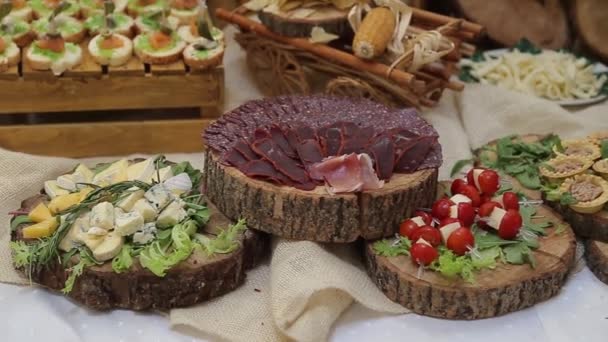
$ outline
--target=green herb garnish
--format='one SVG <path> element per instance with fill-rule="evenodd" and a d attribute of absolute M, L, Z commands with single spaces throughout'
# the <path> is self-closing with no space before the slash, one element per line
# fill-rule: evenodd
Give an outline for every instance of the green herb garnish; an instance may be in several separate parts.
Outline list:
<path fill-rule="evenodd" d="M 28 215 L 21 215 L 14 217 L 14 218 L 11 222 L 10 227 L 11 225 L 11 231 L 15 231 L 19 225 L 33 222 L 29 217 Z"/>
<path fill-rule="evenodd" d="M 117 256 L 113 258 L 112 263 L 112 268 L 115 273 L 121 273 L 126 271 L 132 266 L 133 262 L 132 253 L 133 249 L 130 244 L 124 244 L 120 252 Z"/>

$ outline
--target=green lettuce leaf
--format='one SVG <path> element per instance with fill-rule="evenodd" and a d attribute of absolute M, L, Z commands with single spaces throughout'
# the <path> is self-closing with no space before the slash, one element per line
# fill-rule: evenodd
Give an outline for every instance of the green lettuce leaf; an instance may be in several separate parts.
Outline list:
<path fill-rule="evenodd" d="M 468 255 L 458 256 L 451 251 L 444 247 L 439 247 L 439 258 L 430 266 L 432 270 L 436 271 L 449 278 L 453 278 L 458 276 L 470 283 L 474 282 L 474 276 L 473 272 L 475 267 L 474 268 L 472 260 Z"/>
<path fill-rule="evenodd" d="M 132 252 L 132 246 L 129 244 L 124 244 L 120 252 L 112 261 L 112 267 L 113 271 L 117 273 L 121 273 L 127 271 L 131 267 L 133 263 L 133 259 L 131 254 Z"/>
<path fill-rule="evenodd" d="M 207 255 L 220 254 L 227 254 L 232 252 L 239 247 L 238 235 L 239 235 L 246 230 L 246 222 L 244 219 L 240 219 L 236 224 L 231 225 L 218 234 L 213 240 L 201 234 L 197 234 L 196 237 L 202 249 Z"/>
<path fill-rule="evenodd" d="M 84 248 L 80 250 L 80 259 L 78 263 L 70 268 L 70 273 L 64 285 L 64 287 L 61 291 L 65 294 L 67 294 L 71 292 L 75 283 L 76 279 L 81 275 L 82 275 L 85 269 L 86 268 L 96 264 L 96 262 L 89 253 L 85 253 Z"/>
<path fill-rule="evenodd" d="M 398 241 L 389 240 L 385 239 L 375 242 L 372 247 L 376 253 L 382 256 L 392 257 L 400 255 L 410 256 L 411 241 L 405 237 L 400 237 Z"/>
<path fill-rule="evenodd" d="M 30 223 L 32 222 L 28 215 L 20 215 L 18 216 L 17 216 L 12 220 L 10 225 L 12 231 L 15 231 L 19 225 L 26 223 Z"/>

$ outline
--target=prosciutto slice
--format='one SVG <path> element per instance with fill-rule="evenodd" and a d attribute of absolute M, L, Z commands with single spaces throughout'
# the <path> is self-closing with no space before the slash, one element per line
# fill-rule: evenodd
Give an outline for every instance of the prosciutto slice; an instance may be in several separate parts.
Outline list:
<path fill-rule="evenodd" d="M 325 180 L 327 189 L 330 194 L 354 192 L 366 190 L 380 189 L 385 183 L 379 180 L 374 170 L 371 158 L 366 154 L 357 154 L 353 153 L 351 154 L 326 158 L 322 162 L 314 164 L 310 169 L 311 178 L 318 180 L 322 179 Z"/>

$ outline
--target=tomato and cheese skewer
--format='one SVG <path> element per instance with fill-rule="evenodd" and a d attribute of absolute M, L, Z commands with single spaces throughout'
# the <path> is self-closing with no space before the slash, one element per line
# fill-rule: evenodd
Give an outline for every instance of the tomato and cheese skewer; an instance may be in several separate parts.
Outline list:
<path fill-rule="evenodd" d="M 522 227 L 523 223 L 523 220 L 521 215 L 518 211 L 513 209 L 505 210 L 497 206 L 492 209 L 492 210 L 485 220 L 487 225 L 497 230 L 500 237 L 504 239 L 514 239 L 517 235 Z"/>
<path fill-rule="evenodd" d="M 400 229 L 399 232 L 401 236 L 403 236 L 407 237 L 411 239 L 410 237 L 413 232 L 426 225 L 428 224 L 424 220 L 422 216 L 417 216 L 412 218 L 404 220 L 400 225 Z"/>
<path fill-rule="evenodd" d="M 450 207 L 450 212 L 449 217 L 459 219 L 465 226 L 469 226 L 473 224 L 476 216 L 475 210 L 472 204 L 472 200 L 468 197 L 464 195 L 460 194 L 456 194 L 449 199 L 455 204 Z"/>
<path fill-rule="evenodd" d="M 473 168 L 468 172 L 467 177 L 467 181 L 469 185 L 473 185 L 480 192 L 484 194 L 492 195 L 498 191 L 500 187 L 499 176 L 497 172 L 493 170 L 485 169 Z"/>
<path fill-rule="evenodd" d="M 427 225 L 418 228 L 412 232 L 409 238 L 412 241 L 418 241 L 419 239 L 423 239 L 429 243 L 434 247 L 440 246 L 442 240 L 442 236 L 438 229 L 432 227 Z"/>
<path fill-rule="evenodd" d="M 410 253 L 412 261 L 417 265 L 423 266 L 427 266 L 433 262 L 437 259 L 439 255 L 437 250 L 428 242 L 422 238 L 421 238 L 415 242 L 410 249 Z"/>

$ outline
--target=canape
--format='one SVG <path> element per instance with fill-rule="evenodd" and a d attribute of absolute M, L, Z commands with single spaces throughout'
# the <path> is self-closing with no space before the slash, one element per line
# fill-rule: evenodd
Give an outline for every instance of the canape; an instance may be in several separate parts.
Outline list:
<path fill-rule="evenodd" d="M 51 23 L 50 21 L 53 20 L 56 28 L 66 42 L 77 43 L 81 42 L 86 35 L 86 29 L 82 22 L 74 18 L 62 13 L 52 19 L 49 18 L 42 18 L 37 20 L 32 23 L 32 30 L 38 39 L 44 36 L 49 32 Z"/>
<path fill-rule="evenodd" d="M 200 40 L 201 36 L 196 19 L 195 21 L 191 21 L 188 25 L 180 26 L 177 30 L 178 34 L 182 40 L 188 43 L 194 43 Z M 212 27 L 210 30 L 211 35 L 215 41 L 222 42 L 220 43 L 225 44 L 225 38 L 223 33 L 220 29 L 216 27 Z"/>
<path fill-rule="evenodd" d="M 33 12 L 33 16 L 37 19 L 46 17 L 52 14 L 55 9 L 63 2 L 63 0 L 30 0 L 29 4 Z M 66 8 L 63 12 L 66 15 L 78 18 L 80 15 L 80 7 L 77 1 L 65 1 L 67 3 Z"/>
<path fill-rule="evenodd" d="M 104 14 L 104 0 L 80 0 L 81 13 L 84 18 L 88 18 L 97 14 Z M 127 4 L 127 0 L 112 0 L 114 7 L 114 13 L 121 13 L 125 11 Z"/>
<path fill-rule="evenodd" d="M 186 48 L 186 43 L 184 42 L 171 30 L 162 29 L 160 30 L 141 34 L 134 39 L 134 47 L 135 53 L 144 63 L 151 64 L 167 64 L 172 63 L 181 59 L 182 51 Z"/>
<path fill-rule="evenodd" d="M 129 38 L 121 34 L 108 32 L 106 33 L 99 34 L 92 38 L 88 45 L 88 50 L 90 54 L 95 60 L 98 63 L 102 65 L 119 66 L 128 62 L 132 55 L 133 45 Z"/>
<path fill-rule="evenodd" d="M 112 31 L 119 34 L 132 38 L 133 32 L 134 20 L 129 16 L 123 13 L 113 12 L 115 13 L 110 14 L 109 19 L 113 22 L 113 26 Z M 104 17 L 103 13 L 98 13 L 91 16 L 85 21 L 85 27 L 88 31 L 89 35 L 93 36 L 98 35 L 101 31 L 103 27 L 104 23 Z"/>
<path fill-rule="evenodd" d="M 180 24 L 184 25 L 194 21 L 199 14 L 200 9 L 199 0 L 171 0 L 170 3 L 171 10 L 170 11 L 170 15 L 178 19 Z"/>
<path fill-rule="evenodd" d="M 143 13 L 154 11 L 159 11 L 164 9 L 165 5 L 164 0 L 129 0 L 127 6 L 127 13 L 134 17 L 135 17 Z"/>
<path fill-rule="evenodd" d="M 28 4 L 26 0 L 12 0 L 11 2 L 12 6 L 12 10 L 9 14 L 9 16 L 19 20 L 24 20 L 22 21 L 30 22 L 33 18 L 33 13 L 32 9 Z"/>
<path fill-rule="evenodd" d="M 205 40 L 202 36 L 199 41 L 190 44 L 184 49 L 183 56 L 185 64 L 194 69 L 206 69 L 214 67 L 222 63 L 224 52 L 224 46 L 221 42 Z"/>
<path fill-rule="evenodd" d="M 157 10 L 155 11 L 147 11 L 138 16 L 135 20 L 135 27 L 137 34 L 145 33 L 155 31 L 160 29 L 163 18 L 163 10 Z M 165 17 L 166 21 L 166 25 L 173 30 L 177 30 L 179 26 L 179 22 L 177 18 L 169 16 L 170 17 Z"/>
<path fill-rule="evenodd" d="M 13 42 L 9 36 L 0 36 L 0 72 L 3 72 L 9 69 L 10 67 L 18 64 L 20 60 L 20 50 L 18 46 Z"/>
<path fill-rule="evenodd" d="M 33 42 L 25 55 L 25 60 L 32 69 L 39 70 L 51 70 L 54 74 L 59 75 L 68 70 L 80 64 L 82 59 L 82 52 L 80 47 L 73 43 L 66 42 L 60 34 L 56 33 L 52 34 L 50 33 Z"/>
<path fill-rule="evenodd" d="M 0 32 L 11 37 L 12 40 L 20 47 L 26 46 L 32 42 L 34 35 L 31 31 L 31 25 L 25 21 L 9 15 L 5 17 L 1 20 L 0 28 Z"/>

